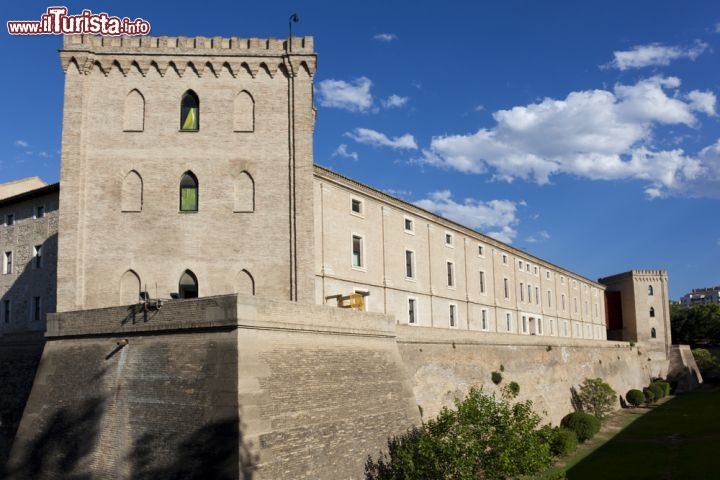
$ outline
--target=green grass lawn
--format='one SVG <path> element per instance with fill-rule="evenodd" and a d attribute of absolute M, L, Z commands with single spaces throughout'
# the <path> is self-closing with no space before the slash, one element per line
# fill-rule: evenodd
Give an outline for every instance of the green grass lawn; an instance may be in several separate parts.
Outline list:
<path fill-rule="evenodd" d="M 622 412 L 615 420 L 617 426 L 622 427 L 629 423 L 625 428 L 604 443 L 603 434 L 589 445 L 581 447 L 577 454 L 567 460 L 565 467 L 568 480 L 617 479 L 650 479 L 655 480 L 678 479 L 720 479 L 720 388 L 689 393 L 672 398 L 642 415 L 628 411 Z M 614 432 L 606 433 L 604 437 L 610 437 Z"/>

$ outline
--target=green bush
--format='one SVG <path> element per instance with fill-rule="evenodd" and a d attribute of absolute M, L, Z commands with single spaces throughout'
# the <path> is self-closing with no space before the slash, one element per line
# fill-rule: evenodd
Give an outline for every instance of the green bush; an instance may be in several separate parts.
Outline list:
<path fill-rule="evenodd" d="M 485 394 L 480 390 L 472 388 L 464 400 L 455 400 L 455 410 L 444 408 L 437 417 L 401 435 L 389 439 L 387 452 L 376 460 L 368 458 L 365 467 L 366 480 L 427 479 L 470 479 L 485 478 L 490 479 L 513 478 L 536 473 L 549 465 L 552 459 L 547 438 L 548 427 L 538 428 L 541 418 L 533 410 L 532 401 L 511 403 L 507 397 L 499 398 Z"/>
<path fill-rule="evenodd" d="M 646 388 L 643 389 L 643 393 L 645 397 L 645 403 L 649 405 L 655 402 L 655 395 L 653 391 L 646 387 Z"/>
<path fill-rule="evenodd" d="M 578 396 L 582 404 L 583 409 L 595 415 L 598 419 L 602 420 L 606 414 L 614 410 L 617 402 L 617 396 L 615 391 L 605 382 L 600 378 L 596 378 L 592 379 L 586 378 L 581 385 L 578 392 Z"/>
<path fill-rule="evenodd" d="M 627 392 L 626 397 L 627 402 L 634 407 L 638 406 L 645 402 L 645 396 L 641 390 L 636 389 L 632 389 Z"/>
<path fill-rule="evenodd" d="M 655 400 L 656 401 L 657 401 L 661 399 L 665 396 L 664 393 L 664 388 L 658 384 L 656 383 L 651 383 L 647 388 L 653 393 Z"/>
<path fill-rule="evenodd" d="M 556 456 L 566 456 L 571 454 L 577 449 L 578 441 L 576 433 L 572 430 L 562 427 L 553 429 L 554 436 L 551 440 L 550 446 L 552 454 Z"/>
<path fill-rule="evenodd" d="M 508 393 L 511 398 L 514 398 L 518 396 L 520 391 L 520 387 L 518 383 L 514 381 L 511 381 L 507 386 Z"/>
<path fill-rule="evenodd" d="M 589 413 L 581 412 L 573 412 L 564 417 L 561 422 L 561 426 L 571 430 L 576 434 L 578 442 L 582 443 L 591 438 L 600 430 L 600 423 L 599 419 Z"/>
<path fill-rule="evenodd" d="M 652 382 L 653 384 L 657 384 L 658 385 L 662 388 L 663 392 L 663 397 L 671 395 L 670 394 L 671 390 L 671 386 L 669 382 L 661 379 L 657 379 Z"/>
<path fill-rule="evenodd" d="M 705 377 L 715 377 L 720 375 L 720 363 L 709 350 L 701 348 L 697 348 L 692 350 L 693 355 L 701 374 Z"/>
<path fill-rule="evenodd" d="M 491 379 L 494 384 L 497 385 L 502 382 L 502 380 L 503 378 L 501 373 L 496 371 L 493 371 L 491 374 Z"/>

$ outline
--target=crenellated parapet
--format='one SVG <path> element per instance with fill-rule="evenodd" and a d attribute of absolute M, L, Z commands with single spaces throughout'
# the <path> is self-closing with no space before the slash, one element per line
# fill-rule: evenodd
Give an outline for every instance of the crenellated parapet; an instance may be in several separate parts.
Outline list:
<path fill-rule="evenodd" d="M 316 58 L 313 47 L 313 37 L 292 37 L 292 51 L 288 53 L 288 40 L 251 38 L 140 36 L 115 37 L 82 35 L 66 35 L 60 53 L 62 67 L 66 74 L 72 64 L 82 75 L 98 72 L 106 76 L 114 67 L 126 76 L 134 68 L 144 77 L 153 69 L 163 77 L 170 72 L 182 77 L 191 74 L 201 77 L 208 75 L 218 77 L 225 71 L 234 77 L 248 75 L 255 78 L 261 71 L 273 78 L 280 72 L 284 76 L 295 76 L 302 72 L 313 77 L 316 67 Z"/>

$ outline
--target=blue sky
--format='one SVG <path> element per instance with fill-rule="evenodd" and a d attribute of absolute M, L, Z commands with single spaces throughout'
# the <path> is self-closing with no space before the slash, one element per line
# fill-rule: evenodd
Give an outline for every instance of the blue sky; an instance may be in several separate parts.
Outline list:
<path fill-rule="evenodd" d="M 453 219 L 593 279 L 635 268 L 669 270 L 671 298 L 676 299 L 694 287 L 720 285 L 720 105 L 720 11 L 713 1 L 531 1 L 336 1 L 214 2 L 80 1 L 45 3 L 33 1 L 4 3 L 2 20 L 39 20 L 47 7 L 61 3 L 74 15 L 84 10 L 151 22 L 151 35 L 177 35 L 286 37 L 290 13 L 299 13 L 295 35 L 314 35 L 317 54 L 315 162 Z M 59 180 L 63 78 L 57 54 L 60 36 L 12 36 L 4 32 L 0 38 L 6 108 L 0 136 L 0 182 L 37 174 L 50 183 Z"/>

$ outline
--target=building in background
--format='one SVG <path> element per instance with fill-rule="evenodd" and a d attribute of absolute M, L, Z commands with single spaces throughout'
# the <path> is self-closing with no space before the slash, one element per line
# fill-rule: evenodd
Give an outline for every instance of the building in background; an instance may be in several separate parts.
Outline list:
<path fill-rule="evenodd" d="M 694 289 L 689 293 L 686 294 L 681 297 L 679 303 L 685 307 L 702 304 L 720 304 L 720 286 L 716 286 L 714 287 L 700 288 Z"/>

